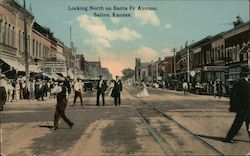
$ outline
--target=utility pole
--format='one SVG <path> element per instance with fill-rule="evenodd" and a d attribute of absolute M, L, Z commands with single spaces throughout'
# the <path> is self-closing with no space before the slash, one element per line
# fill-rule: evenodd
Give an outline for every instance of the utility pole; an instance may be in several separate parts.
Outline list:
<path fill-rule="evenodd" d="M 174 75 L 176 79 L 176 57 L 175 52 L 176 54 L 176 48 L 173 48 L 174 58 Z"/>
<path fill-rule="evenodd" d="M 187 46 L 187 80 L 189 85 L 190 79 L 190 69 L 189 64 L 190 66 L 189 53 L 189 49 Z"/>
<path fill-rule="evenodd" d="M 187 41 L 185 45 L 185 47 L 187 51 L 187 81 L 189 85 L 190 79 L 190 69 L 189 64 L 190 66 L 189 54 L 188 41 Z"/>
<path fill-rule="evenodd" d="M 26 81 L 26 87 L 28 86 L 29 76 L 29 68 L 28 55 L 27 40 L 27 21 L 26 17 L 27 19 L 26 12 L 26 5 L 25 0 L 22 2 L 24 2 L 24 6 L 23 10 L 24 12 L 23 11 L 24 15 L 24 47 L 25 61 L 25 65 Z"/>

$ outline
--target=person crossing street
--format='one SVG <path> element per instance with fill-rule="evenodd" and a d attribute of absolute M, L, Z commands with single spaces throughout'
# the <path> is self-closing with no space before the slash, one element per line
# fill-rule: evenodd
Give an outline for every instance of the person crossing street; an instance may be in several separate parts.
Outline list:
<path fill-rule="evenodd" d="M 235 143 L 238 141 L 233 139 L 237 134 L 244 122 L 245 121 L 247 131 L 250 139 L 250 131 L 249 127 L 250 121 L 250 85 L 249 81 L 247 77 L 249 72 L 249 68 L 248 67 L 244 67 L 243 69 L 242 67 L 241 76 L 242 78 L 234 84 L 233 88 L 230 95 L 230 106 L 229 111 L 231 112 L 235 112 L 236 114 L 234 121 L 230 129 L 227 134 L 226 138 L 225 138 L 224 142 L 231 143 Z"/>
<path fill-rule="evenodd" d="M 55 87 L 51 92 L 52 94 L 56 94 L 57 98 L 56 96 L 57 101 L 55 114 L 54 117 L 54 130 L 57 130 L 58 128 L 58 123 L 61 116 L 63 120 L 68 124 L 71 130 L 74 125 L 74 123 L 67 118 L 65 114 L 65 111 L 67 103 L 66 95 L 67 93 L 67 88 L 63 83 L 62 81 L 60 84 L 60 85 Z"/>

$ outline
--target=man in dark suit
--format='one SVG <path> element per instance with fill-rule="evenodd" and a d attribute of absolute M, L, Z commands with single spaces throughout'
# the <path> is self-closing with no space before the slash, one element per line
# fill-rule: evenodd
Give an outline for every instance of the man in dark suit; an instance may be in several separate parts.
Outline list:
<path fill-rule="evenodd" d="M 7 84 L 6 80 L 4 80 L 5 77 L 6 76 L 0 73 L 0 111 L 3 111 L 3 107 L 6 102 L 7 98 L 7 91 L 6 90 Z"/>
<path fill-rule="evenodd" d="M 99 98 L 101 94 L 102 96 L 103 107 L 105 105 L 105 101 L 104 94 L 106 90 L 107 86 L 106 87 L 106 83 L 103 79 L 103 76 L 101 75 L 99 76 L 100 80 L 98 81 L 97 88 L 97 101 L 96 105 L 99 106 Z"/>
<path fill-rule="evenodd" d="M 116 106 L 121 104 L 121 98 L 120 93 L 122 90 L 122 83 L 120 79 L 119 80 L 119 76 L 116 76 L 116 80 L 114 84 L 114 87 L 112 93 L 112 97 L 114 97 L 114 101 L 115 105 Z"/>
<path fill-rule="evenodd" d="M 244 121 L 245 121 L 246 127 L 248 132 L 249 138 L 250 140 L 250 131 L 249 127 L 250 117 L 250 86 L 249 81 L 247 78 L 249 72 L 249 68 L 248 67 L 244 67 L 243 69 L 242 67 L 241 76 L 242 78 L 234 84 L 233 88 L 230 95 L 230 106 L 229 111 L 231 112 L 235 112 L 236 114 L 235 119 L 224 141 L 224 142 L 231 143 L 236 143 L 237 141 L 232 139 L 236 136 L 236 135 L 240 129 Z"/>
<path fill-rule="evenodd" d="M 58 123 L 61 116 L 63 119 L 69 126 L 71 128 L 73 127 L 74 123 L 67 118 L 65 114 L 66 104 L 67 106 L 67 101 L 66 97 L 67 87 L 62 83 L 64 82 L 60 82 L 60 85 L 53 88 L 51 92 L 52 94 L 56 94 L 57 95 L 57 99 L 56 110 L 54 117 L 54 129 L 57 130 L 58 128 Z"/>

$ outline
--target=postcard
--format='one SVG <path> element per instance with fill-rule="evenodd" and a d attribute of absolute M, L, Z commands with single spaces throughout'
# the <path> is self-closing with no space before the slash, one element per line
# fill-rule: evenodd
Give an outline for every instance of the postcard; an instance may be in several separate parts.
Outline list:
<path fill-rule="evenodd" d="M 63 0 L 0 0 L 0 155 L 51 156 L 63 155 L 67 156 L 132 155 L 147 155 L 151 156 L 160 155 L 250 155 L 250 89 L 250 0 L 244 0 Z"/>

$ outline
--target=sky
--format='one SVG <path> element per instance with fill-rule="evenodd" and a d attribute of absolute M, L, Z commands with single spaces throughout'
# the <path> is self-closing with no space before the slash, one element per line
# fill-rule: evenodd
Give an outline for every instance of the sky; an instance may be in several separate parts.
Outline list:
<path fill-rule="evenodd" d="M 232 23 L 239 14 L 243 21 L 249 21 L 249 4 L 248 0 L 26 0 L 26 5 L 28 10 L 31 5 L 32 12 L 38 23 L 43 26 L 49 27 L 54 34 L 54 36 L 62 41 L 69 46 L 70 40 L 70 26 L 72 29 L 72 40 L 77 48 L 77 54 L 84 54 L 85 58 L 90 61 L 98 61 L 100 59 L 103 67 L 107 67 L 113 75 L 122 75 L 121 70 L 127 68 L 134 68 L 135 64 L 135 58 L 138 57 L 144 62 L 156 61 L 159 57 L 172 56 L 171 49 L 176 48 L 184 47 L 186 41 L 190 42 L 197 41 L 210 35 L 214 35 L 233 28 Z M 130 14 L 130 17 L 113 17 L 114 12 L 121 14 Z M 94 17 L 94 13 L 110 14 L 110 17 Z M 138 10 L 139 7 L 150 7 L 150 10 Z M 17 0 L 22 4 L 24 0 Z M 76 10 L 77 7 L 82 9 Z"/>

